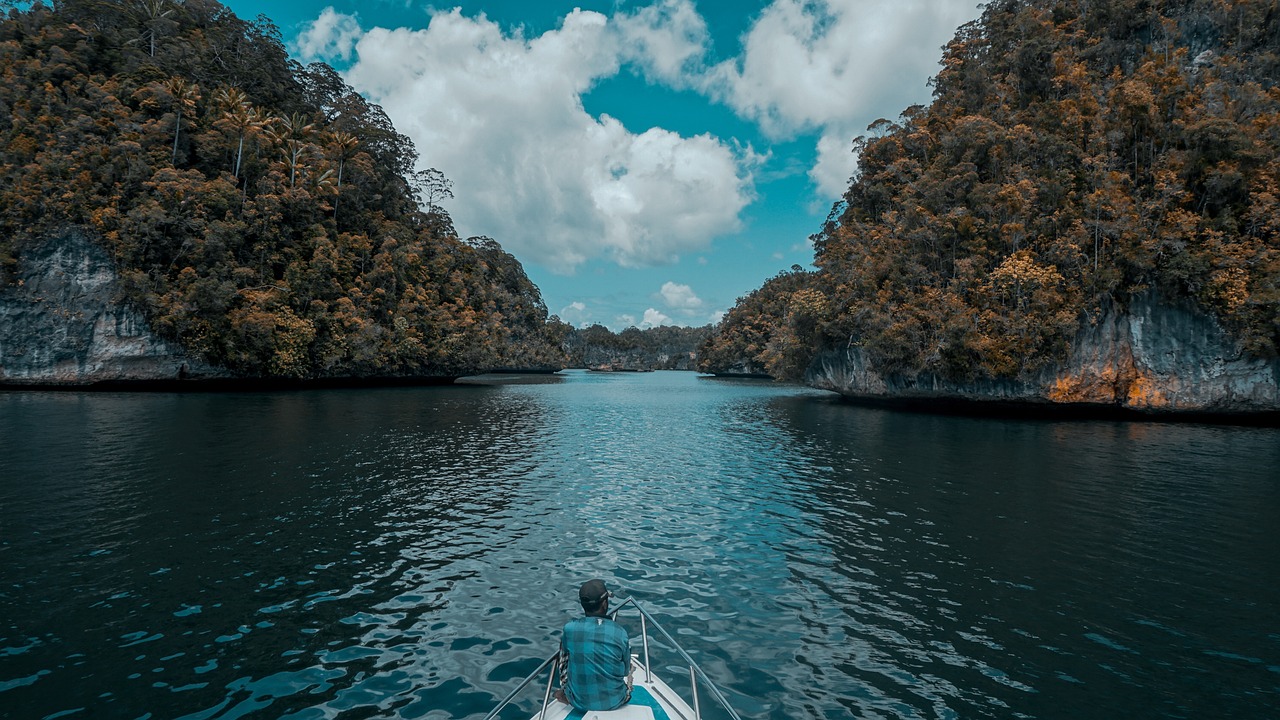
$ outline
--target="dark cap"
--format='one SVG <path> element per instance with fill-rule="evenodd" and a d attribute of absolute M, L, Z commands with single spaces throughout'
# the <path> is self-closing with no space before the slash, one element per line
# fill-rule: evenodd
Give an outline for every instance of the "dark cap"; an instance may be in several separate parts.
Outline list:
<path fill-rule="evenodd" d="M 584 608 L 590 609 L 599 606 L 602 600 L 610 594 L 604 582 L 599 579 L 592 579 L 582 584 L 579 593 L 579 599 Z"/>

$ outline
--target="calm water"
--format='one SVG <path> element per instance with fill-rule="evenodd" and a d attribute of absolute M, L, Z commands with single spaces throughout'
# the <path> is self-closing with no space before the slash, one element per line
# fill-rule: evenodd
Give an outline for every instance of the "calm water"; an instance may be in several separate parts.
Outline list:
<path fill-rule="evenodd" d="M 560 625 L 576 612 L 576 584 L 594 575 L 646 603 L 722 686 L 743 718 L 1276 717 L 1280 707 L 1280 430 L 1256 428 L 949 418 L 855 408 L 809 390 L 676 374 L 571 374 L 541 382 L 459 387 L 214 395 L 0 393 L 0 716 L 18 718 L 478 718 L 555 647 Z M 507 718 L 528 717 L 533 696 Z"/>

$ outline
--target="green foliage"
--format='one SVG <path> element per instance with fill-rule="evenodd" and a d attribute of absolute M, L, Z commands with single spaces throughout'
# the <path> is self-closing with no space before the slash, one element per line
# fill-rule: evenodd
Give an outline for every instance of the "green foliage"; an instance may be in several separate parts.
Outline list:
<path fill-rule="evenodd" d="M 711 335 L 702 343 L 698 353 L 698 370 L 710 373 L 728 372 L 746 362 L 752 363 L 775 378 L 792 380 L 799 379 L 816 349 L 820 336 L 818 325 L 830 312 L 828 297 L 816 285 L 816 275 L 795 265 L 791 271 L 780 273 L 738 301 Z"/>
<path fill-rule="evenodd" d="M 696 350 L 712 332 L 711 326 L 693 327 L 662 326 L 644 329 L 629 327 L 617 334 L 598 324 L 579 329 L 574 329 L 553 316 L 552 325 L 559 325 L 562 346 L 568 357 L 569 365 L 573 367 L 602 367 L 635 370 L 693 370 Z"/>
<path fill-rule="evenodd" d="M 437 170 L 413 175 L 417 155 L 410 141 L 395 131 L 381 109 L 362 99 L 326 65 L 302 67 L 288 60 L 276 29 L 268 21 L 244 22 L 214 0 L 107 2 L 100 0 L 63 0 L 53 10 L 37 3 L 0 21 L 0 148 L 0 280 L 11 282 L 14 260 L 31 244 L 66 225 L 86 228 L 111 251 L 124 281 L 128 301 L 143 309 L 158 332 L 212 361 L 252 376 L 299 378 L 387 375 L 450 375 L 506 365 L 561 367 L 564 359 L 539 294 L 518 262 L 492 240 L 460 242 L 438 200 L 447 196 L 448 182 Z"/>
<path fill-rule="evenodd" d="M 980 20 L 962 27 L 945 50 L 931 106 L 909 108 L 897 122 L 878 122 L 874 136 L 856 139 L 860 170 L 816 242 L 817 288 L 829 301 L 813 327 L 821 346 L 860 345 L 871 363 L 882 372 L 961 379 L 1029 376 L 1065 358 L 1076 327 L 1147 289 L 1158 288 L 1168 297 L 1191 297 L 1235 334 L 1244 353 L 1275 358 L 1280 342 L 1280 20 L 1275 3 L 1262 0 L 1104 0 L 1086 3 L 1062 0 L 1002 0 L 988 4 Z M 788 311 L 775 305 L 760 308 L 764 321 L 739 317 L 740 303 L 721 330 L 744 338 L 731 351 L 767 361 Z M 751 321 L 770 326 L 769 341 L 746 340 Z M 793 371 L 803 356 L 781 363 Z"/>

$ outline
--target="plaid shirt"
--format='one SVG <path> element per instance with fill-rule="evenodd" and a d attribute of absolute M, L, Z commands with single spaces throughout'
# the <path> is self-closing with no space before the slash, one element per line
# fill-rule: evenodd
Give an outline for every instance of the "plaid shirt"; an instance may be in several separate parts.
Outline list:
<path fill-rule="evenodd" d="M 623 706 L 629 699 L 631 689 L 630 666 L 630 647 L 628 634 L 619 624 L 607 618 L 588 616 L 572 620 L 564 626 L 560 657 L 562 686 L 569 702 L 574 708 L 582 710 L 611 710 Z"/>

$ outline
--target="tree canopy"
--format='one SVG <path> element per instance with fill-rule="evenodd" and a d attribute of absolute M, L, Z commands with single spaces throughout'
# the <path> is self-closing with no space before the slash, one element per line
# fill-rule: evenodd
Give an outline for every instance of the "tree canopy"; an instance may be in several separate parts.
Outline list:
<path fill-rule="evenodd" d="M 693 370 L 698 349 L 712 331 L 711 325 L 697 327 L 662 326 L 640 329 L 633 326 L 616 333 L 599 324 L 576 329 L 562 323 L 562 346 L 566 351 L 571 367 L 596 367 L 600 366 L 619 367 L 631 370 Z M 552 324 L 559 323 L 558 318 L 552 317 Z"/>
<path fill-rule="evenodd" d="M 0 282 L 11 282 L 22 250 L 67 227 L 82 228 L 111 252 L 126 287 L 126 301 L 142 308 L 156 331 L 209 361 L 247 375 L 294 378 L 394 375 L 450 375 L 497 366 L 560 367 L 565 357 L 547 329 L 545 304 L 517 260 L 489 238 L 460 241 L 440 201 L 449 198 L 450 184 L 437 170 L 415 171 L 418 156 L 410 140 L 396 131 L 382 109 L 368 102 L 323 63 L 304 66 L 289 60 L 276 28 L 265 18 L 243 21 L 215 0 L 61 0 L 51 8 L 37 2 L 27 10 L 11 9 L 0 22 L 0 138 Z"/>
<path fill-rule="evenodd" d="M 710 373 L 725 372 L 746 361 L 753 361 L 775 378 L 795 378 L 801 374 L 816 348 L 809 345 L 815 338 L 813 324 L 819 320 L 825 300 L 815 288 L 815 274 L 795 265 L 790 271 L 781 273 L 765 282 L 763 286 L 740 298 L 698 350 L 698 370 Z"/>
<path fill-rule="evenodd" d="M 878 371 L 902 374 L 926 373 L 950 379 L 1027 377 L 1067 357 L 1076 328 L 1154 289 L 1167 298 L 1191 298 L 1235 335 L 1244 354 L 1273 359 L 1280 345 L 1280 7 L 1273 0 L 994 0 L 945 47 L 930 106 L 908 108 L 897 121 L 880 120 L 853 144 L 860 164 L 847 193 L 815 240 L 817 273 L 803 293 L 790 289 L 753 324 L 766 326 L 768 339 L 747 344 L 766 354 L 796 347 L 860 346 Z M 772 363 L 791 377 L 804 370 L 803 358 Z"/>

